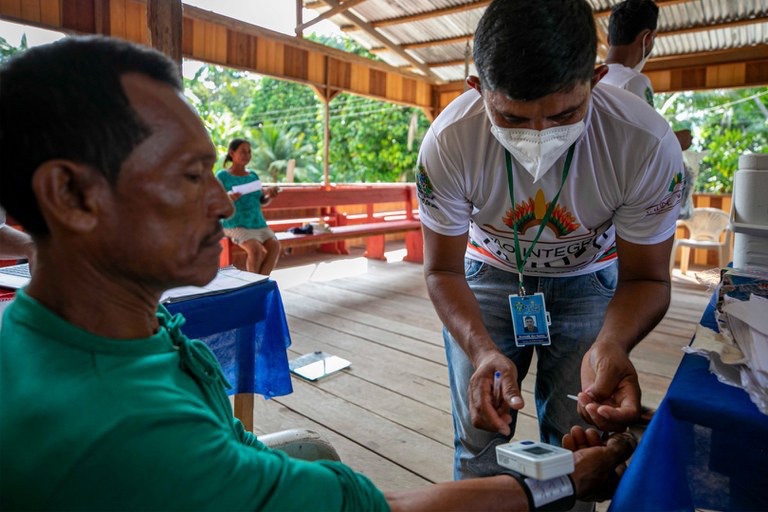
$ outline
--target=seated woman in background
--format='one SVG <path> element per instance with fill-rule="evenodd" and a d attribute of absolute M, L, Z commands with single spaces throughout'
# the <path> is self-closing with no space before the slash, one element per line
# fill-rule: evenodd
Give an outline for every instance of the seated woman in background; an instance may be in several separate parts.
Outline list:
<path fill-rule="evenodd" d="M 251 144 L 243 139 L 235 139 L 230 142 L 224 162 L 224 169 L 216 174 L 217 179 L 222 183 L 235 207 L 235 214 L 222 222 L 226 236 L 247 253 L 246 269 L 251 272 L 267 275 L 271 273 L 279 257 L 280 245 L 273 231 L 269 228 L 262 212 L 262 205 L 268 204 L 279 192 L 279 187 L 262 188 L 259 176 L 245 167 L 251 161 Z"/>

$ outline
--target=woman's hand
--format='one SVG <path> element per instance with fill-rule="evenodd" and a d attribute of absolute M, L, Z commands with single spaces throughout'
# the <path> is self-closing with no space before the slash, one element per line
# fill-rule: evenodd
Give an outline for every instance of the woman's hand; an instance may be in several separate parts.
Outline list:
<path fill-rule="evenodd" d="M 233 202 L 238 200 L 242 195 L 242 193 L 231 191 L 230 190 L 227 194 L 230 200 L 233 201 Z"/>

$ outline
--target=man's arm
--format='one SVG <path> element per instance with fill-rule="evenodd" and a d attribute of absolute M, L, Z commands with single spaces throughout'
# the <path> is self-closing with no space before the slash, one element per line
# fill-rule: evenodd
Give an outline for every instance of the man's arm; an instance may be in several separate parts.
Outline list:
<path fill-rule="evenodd" d="M 424 269 L 427 288 L 437 314 L 467 355 L 476 370 L 470 381 L 470 409 L 473 423 L 476 427 L 508 435 L 511 418 L 508 408 L 521 409 L 524 404 L 517 383 L 517 370 L 514 364 L 498 350 L 485 327 L 478 302 L 467 284 L 464 273 L 464 257 L 467 241 L 467 233 L 457 236 L 447 236 L 439 234 L 423 226 L 425 253 Z M 493 376 L 497 370 L 502 372 L 502 387 L 504 399 L 501 403 L 495 404 L 492 396 Z"/>
<path fill-rule="evenodd" d="M 6 224 L 0 224 L 0 259 L 27 259 L 31 260 L 34 252 L 34 244 L 31 237 L 27 234 L 12 227 Z"/>
<path fill-rule="evenodd" d="M 384 493 L 392 512 L 406 511 L 417 512 L 453 510 L 480 510 L 484 511 L 507 510 L 523 511 L 530 510 L 528 499 L 520 482 L 508 475 L 495 476 L 442 483 L 414 490 Z M 629 434 L 613 435 L 603 447 L 598 433 L 593 430 L 584 431 L 581 427 L 575 427 L 563 438 L 563 445 L 575 451 L 574 456 L 575 470 L 571 475 L 576 497 L 585 500 L 603 500 L 611 497 L 624 470 L 624 462 L 632 453 L 637 443 Z"/>
<path fill-rule="evenodd" d="M 603 430 L 623 430 L 626 425 L 636 420 L 640 413 L 640 390 L 636 371 L 629 359 L 629 353 L 662 319 L 669 306 L 671 287 L 669 271 L 669 262 L 673 237 L 655 245 L 637 245 L 617 237 L 616 241 L 619 266 L 619 275 L 616 291 L 608 306 L 604 323 L 593 345 L 584 357 L 581 368 L 582 392 L 579 396 L 579 411 L 583 418 Z"/>

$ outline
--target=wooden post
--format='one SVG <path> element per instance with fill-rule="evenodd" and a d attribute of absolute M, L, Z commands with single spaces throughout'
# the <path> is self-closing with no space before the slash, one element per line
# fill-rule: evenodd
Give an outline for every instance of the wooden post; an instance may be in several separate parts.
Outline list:
<path fill-rule="evenodd" d="M 296 0 L 296 22 L 295 33 L 298 38 L 303 38 L 303 0 Z"/>
<path fill-rule="evenodd" d="M 147 20 L 150 45 L 154 48 L 164 53 L 173 59 L 178 65 L 181 72 L 182 60 L 182 0 L 147 0 Z"/>
<path fill-rule="evenodd" d="M 330 99 L 326 98 L 323 98 L 324 137 L 324 147 L 323 164 L 324 172 L 323 182 L 326 190 L 330 190 L 329 173 L 329 163 L 330 141 L 330 105 L 329 107 Z"/>

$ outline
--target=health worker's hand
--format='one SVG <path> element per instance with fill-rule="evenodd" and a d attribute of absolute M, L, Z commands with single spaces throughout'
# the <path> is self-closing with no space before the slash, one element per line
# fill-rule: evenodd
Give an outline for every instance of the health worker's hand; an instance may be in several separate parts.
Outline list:
<path fill-rule="evenodd" d="M 498 432 L 506 436 L 511 435 L 510 425 L 512 419 L 510 409 L 518 410 L 524 408 L 524 403 L 517 381 L 517 369 L 512 361 L 499 352 L 494 352 L 481 360 L 470 379 L 468 392 L 470 412 L 473 426 L 487 431 Z M 501 378 L 498 396 L 494 396 L 494 375 L 497 370 L 501 373 Z"/>
<path fill-rule="evenodd" d="M 242 195 L 243 194 L 239 192 L 229 191 L 227 194 L 230 200 L 233 201 L 233 202 L 238 200 Z"/>
<path fill-rule="evenodd" d="M 577 497 L 581 500 L 588 501 L 602 501 L 611 498 L 626 468 L 626 460 L 630 457 L 637 445 L 636 437 L 627 432 L 612 435 L 604 445 L 601 439 L 600 433 L 594 429 L 585 429 L 579 426 L 575 426 L 562 438 L 562 446 L 574 452 L 575 471 L 570 475 L 574 483 Z"/>
<path fill-rule="evenodd" d="M 641 407 L 640 403 L 641 393 L 637 373 L 629 358 L 628 353 L 616 344 L 604 342 L 596 342 L 584 356 L 581 367 L 582 392 L 578 394 L 578 412 L 583 419 L 603 431 L 624 431 L 627 426 L 639 419 Z"/>

